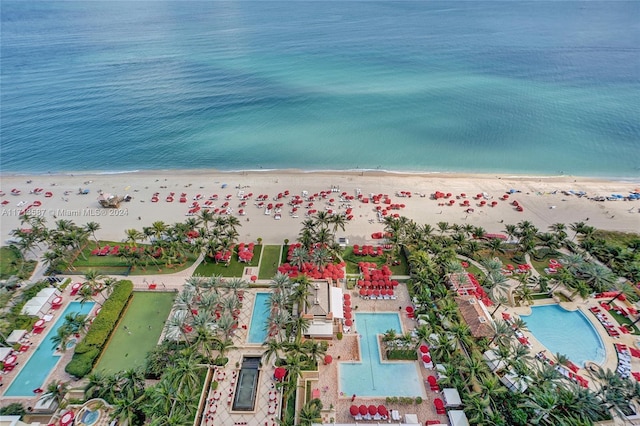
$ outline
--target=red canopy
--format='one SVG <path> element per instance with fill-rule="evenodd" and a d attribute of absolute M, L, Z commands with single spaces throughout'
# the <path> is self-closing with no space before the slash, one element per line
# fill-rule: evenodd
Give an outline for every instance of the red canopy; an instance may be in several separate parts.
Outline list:
<path fill-rule="evenodd" d="M 346 319 L 344 323 L 347 326 L 351 326 L 352 324 L 353 323 L 351 319 Z"/>
<path fill-rule="evenodd" d="M 252 282 L 255 282 L 256 281 L 258 277 L 254 275 L 253 274 L 250 278 Z"/>
<path fill-rule="evenodd" d="M 377 408 L 378 414 L 382 415 L 380 416 L 384 416 L 388 415 L 388 412 L 385 406 L 381 405 L 380 404 Z"/>
<path fill-rule="evenodd" d="M 344 294 L 344 296 L 343 296 L 345 300 L 350 300 L 351 298 L 350 294 L 346 293 L 348 294 Z"/>
<path fill-rule="evenodd" d="M 430 363 L 431 361 L 431 357 L 428 355 L 426 354 L 422 356 L 422 361 L 426 363 Z"/>
<path fill-rule="evenodd" d="M 352 318 L 352 313 L 350 312 L 345 312 L 344 314 L 344 318 L 347 319 L 347 320 Z"/>
<path fill-rule="evenodd" d="M 350 414 L 353 416 L 355 416 L 359 414 L 358 406 L 352 405 L 350 407 Z"/>
<path fill-rule="evenodd" d="M 435 376 L 431 375 L 429 376 L 428 377 L 428 381 L 430 385 L 433 385 L 437 384 L 437 380 Z"/>
<path fill-rule="evenodd" d="M 331 364 L 332 360 L 332 356 L 328 354 L 326 355 L 325 355 L 324 359 L 324 363 L 327 364 Z"/>
<path fill-rule="evenodd" d="M 421 345 L 420 348 L 420 352 L 424 354 L 428 353 L 429 352 L 429 348 L 425 345 Z"/>
<path fill-rule="evenodd" d="M 407 306 L 405 309 L 407 313 L 412 313 L 414 312 L 414 308 L 410 306 Z"/>
<path fill-rule="evenodd" d="M 365 288 L 362 288 L 359 290 L 359 294 L 362 296 L 366 295 L 366 290 Z"/>
<path fill-rule="evenodd" d="M 347 306 L 351 306 L 351 300 L 347 299 L 344 300 L 344 305 Z"/>
<path fill-rule="evenodd" d="M 277 367 L 274 372 L 274 377 L 276 380 L 280 380 L 284 377 L 286 373 L 286 369 L 281 367 Z"/>
<path fill-rule="evenodd" d="M 375 415 L 377 412 L 377 407 L 374 405 L 369 405 L 368 408 L 368 413 L 371 415 Z"/>
<path fill-rule="evenodd" d="M 366 415 L 368 411 L 367 408 L 368 407 L 364 405 L 360 405 L 358 409 L 359 409 L 359 413 L 362 415 Z"/>
<path fill-rule="evenodd" d="M 502 313 L 502 318 L 505 320 L 509 320 L 511 317 L 509 313 L 505 312 Z"/>

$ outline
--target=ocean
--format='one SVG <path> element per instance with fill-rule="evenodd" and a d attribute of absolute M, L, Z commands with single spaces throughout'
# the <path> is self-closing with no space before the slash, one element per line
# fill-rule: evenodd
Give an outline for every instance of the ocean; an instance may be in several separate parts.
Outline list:
<path fill-rule="evenodd" d="M 37 173 L 79 171 L 109 172 L 162 169 L 260 170 L 267 169 L 337 170 L 372 169 L 412 172 L 472 172 L 636 178 L 640 176 L 640 2 L 632 1 L 189 1 L 160 2 L 98 1 L 1 1 L 0 166 L 2 173 Z"/>

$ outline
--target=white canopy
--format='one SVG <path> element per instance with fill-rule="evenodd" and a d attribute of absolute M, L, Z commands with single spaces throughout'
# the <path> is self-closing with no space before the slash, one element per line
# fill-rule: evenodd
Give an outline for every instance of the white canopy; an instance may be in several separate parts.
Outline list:
<path fill-rule="evenodd" d="M 453 388 L 443 388 L 443 394 L 446 407 L 458 407 L 462 405 L 461 399 L 457 389 Z"/>
<path fill-rule="evenodd" d="M 416 414 L 405 414 L 404 416 L 405 420 L 405 424 L 410 425 L 420 425 Z"/>
<path fill-rule="evenodd" d="M 452 426 L 468 426 L 470 425 L 465 413 L 461 410 L 451 410 L 447 412 L 449 419 Z"/>
<path fill-rule="evenodd" d="M 333 334 L 333 323 L 329 321 L 312 321 L 309 326 L 305 334 L 312 337 L 331 337 Z"/>
<path fill-rule="evenodd" d="M 0 362 L 2 361 L 10 355 L 13 350 L 12 348 L 8 347 L 0 347 Z"/>
<path fill-rule="evenodd" d="M 492 372 L 500 371 L 506 367 L 506 363 L 504 360 L 500 360 L 494 350 L 488 350 L 483 353 L 483 357 L 487 365 Z"/>
<path fill-rule="evenodd" d="M 344 317 L 342 306 L 343 306 L 343 292 L 341 288 L 335 287 L 330 287 L 330 310 L 333 314 L 333 318 L 338 319 L 343 319 Z"/>
<path fill-rule="evenodd" d="M 43 289 L 33 298 L 28 301 L 24 306 L 22 310 L 22 314 L 32 316 L 41 316 L 49 310 L 51 306 L 51 302 L 54 298 L 60 294 L 59 291 L 52 287 L 48 287 Z"/>
<path fill-rule="evenodd" d="M 7 343 L 12 344 L 18 343 L 24 336 L 27 332 L 26 330 L 13 330 L 11 334 L 6 339 Z"/>

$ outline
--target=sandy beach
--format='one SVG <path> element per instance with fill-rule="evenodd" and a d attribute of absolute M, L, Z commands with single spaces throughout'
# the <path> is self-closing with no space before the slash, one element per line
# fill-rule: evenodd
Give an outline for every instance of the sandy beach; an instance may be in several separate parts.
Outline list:
<path fill-rule="evenodd" d="M 261 237 L 265 243 L 280 243 L 286 238 L 294 241 L 308 210 L 329 210 L 344 212 L 351 206 L 353 218 L 346 226 L 345 232 L 338 230 L 338 236 L 348 238 L 351 244 L 371 241 L 371 234 L 382 230 L 374 204 L 353 200 L 340 202 L 340 195 L 356 196 L 359 191 L 366 199 L 371 194 L 387 194 L 393 204 L 403 204 L 404 208 L 389 211 L 412 219 L 419 223 L 435 225 L 444 222 L 480 226 L 490 233 L 504 232 L 505 225 L 528 219 L 543 232 L 550 224 L 561 222 L 567 224 L 581 221 L 600 229 L 636 232 L 640 229 L 640 201 L 592 201 L 589 197 L 617 194 L 626 195 L 640 187 L 640 182 L 620 182 L 569 176 L 549 177 L 520 177 L 503 175 L 411 174 L 376 172 L 304 172 L 291 170 L 242 172 L 191 171 L 164 170 L 116 174 L 7 175 L 2 177 L 0 226 L 2 245 L 10 238 L 10 231 L 20 226 L 19 217 L 24 208 L 39 200 L 40 206 L 30 208 L 31 214 L 44 215 L 50 227 L 56 219 L 69 219 L 80 225 L 94 220 L 102 226 L 96 234 L 99 239 L 119 241 L 125 238 L 125 229 L 140 229 L 158 220 L 169 224 L 184 221 L 190 206 L 199 193 L 202 198 L 197 201 L 204 209 L 207 200 L 215 194 L 219 198 L 211 203 L 210 209 L 220 208 L 227 201 L 232 215 L 238 215 L 241 190 L 246 195 L 253 194 L 244 208 L 246 215 L 242 216 L 239 241 L 254 241 Z M 127 194 L 134 198 L 129 202 L 123 202 L 119 210 L 100 208 L 97 198 L 100 191 L 123 196 Z M 311 208 L 306 201 L 293 215 L 287 202 L 295 195 L 302 195 L 304 190 L 311 196 L 326 191 L 326 198 L 316 197 Z M 268 196 L 266 203 L 283 203 L 281 219 L 275 221 L 273 212 L 265 216 L 265 207 L 257 207 L 255 198 L 263 193 Z M 436 191 L 453 194 L 448 200 L 434 200 L 429 196 Z M 278 194 L 289 191 L 289 197 L 274 201 Z M 524 210 L 520 212 L 510 203 L 517 200 Z M 179 203 L 181 193 L 186 193 L 187 203 Z M 587 193 L 580 198 L 568 191 Z M 509 200 L 504 202 L 501 197 L 510 191 Z M 158 202 L 151 202 L 154 193 L 158 193 Z M 19 195 L 10 194 L 13 188 L 21 191 Z M 174 202 L 165 201 L 174 192 Z M 79 190 L 89 190 L 88 194 L 79 194 Z M 491 201 L 497 201 L 496 207 L 490 207 Z M 484 195 L 481 199 L 473 198 L 478 194 Z M 466 199 L 469 206 L 461 206 Z"/>

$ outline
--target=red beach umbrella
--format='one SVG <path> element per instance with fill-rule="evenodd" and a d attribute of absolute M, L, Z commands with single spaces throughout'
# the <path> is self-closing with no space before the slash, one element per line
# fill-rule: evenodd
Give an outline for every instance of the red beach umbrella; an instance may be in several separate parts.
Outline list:
<path fill-rule="evenodd" d="M 431 361 L 431 357 L 428 355 L 426 354 L 422 356 L 422 361 L 425 363 L 430 363 Z"/>
<path fill-rule="evenodd" d="M 281 380 L 286 374 L 286 369 L 282 367 L 277 367 L 274 371 L 274 378 L 277 380 Z"/>
<path fill-rule="evenodd" d="M 328 354 L 326 356 L 325 354 L 324 360 L 324 364 L 326 365 L 331 364 L 332 360 L 332 356 Z"/>
<path fill-rule="evenodd" d="M 429 348 L 425 345 L 421 345 L 420 348 L 420 352 L 424 354 L 428 353 L 429 352 Z"/>
<path fill-rule="evenodd" d="M 381 405 L 380 404 L 377 408 L 377 412 L 382 416 L 384 416 L 388 415 L 388 412 L 385 406 Z"/>
<path fill-rule="evenodd" d="M 377 412 L 377 407 L 374 405 L 369 405 L 368 408 L 368 413 L 371 415 L 375 415 Z"/>
<path fill-rule="evenodd" d="M 351 306 L 351 300 L 347 299 L 344 300 L 344 305 L 347 306 Z"/>
<path fill-rule="evenodd" d="M 350 414 L 353 416 L 355 416 L 359 414 L 358 406 L 355 405 L 351 405 L 350 408 Z"/>
<path fill-rule="evenodd" d="M 368 407 L 364 405 L 360 405 L 358 409 L 360 414 L 362 415 L 366 415 L 368 411 L 367 408 Z"/>
<path fill-rule="evenodd" d="M 252 282 L 255 282 L 257 280 L 257 276 L 253 275 L 252 275 L 250 279 L 251 279 Z"/>
<path fill-rule="evenodd" d="M 351 319 L 346 319 L 344 323 L 345 325 L 350 327 L 350 325 L 351 327 L 353 323 Z"/>
<path fill-rule="evenodd" d="M 347 319 L 351 319 L 352 317 L 352 313 L 350 312 L 345 312 L 344 314 L 344 318 Z"/>
<path fill-rule="evenodd" d="M 347 293 L 348 294 L 344 294 L 344 298 L 345 300 L 349 300 L 351 299 L 351 295 Z"/>
<path fill-rule="evenodd" d="M 360 295 L 362 296 L 366 295 L 366 290 L 365 288 L 361 288 L 359 292 Z"/>

